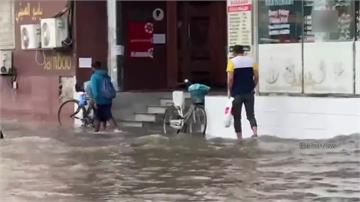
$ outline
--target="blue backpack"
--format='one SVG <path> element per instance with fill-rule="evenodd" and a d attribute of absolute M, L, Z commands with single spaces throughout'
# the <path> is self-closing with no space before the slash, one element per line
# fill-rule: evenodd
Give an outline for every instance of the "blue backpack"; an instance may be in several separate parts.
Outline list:
<path fill-rule="evenodd" d="M 114 87 L 109 76 L 104 76 L 103 81 L 102 79 L 101 92 L 102 97 L 109 99 L 114 99 L 116 96 L 116 92 Z"/>

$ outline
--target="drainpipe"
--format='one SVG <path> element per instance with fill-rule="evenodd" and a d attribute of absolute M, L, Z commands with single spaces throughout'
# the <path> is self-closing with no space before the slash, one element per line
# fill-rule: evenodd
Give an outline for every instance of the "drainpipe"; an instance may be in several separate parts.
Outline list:
<path fill-rule="evenodd" d="M 118 72 L 117 55 L 119 55 L 118 47 L 117 42 L 117 32 L 116 34 L 117 28 L 117 18 L 117 11 L 116 7 L 117 3 L 116 0 L 107 0 L 107 12 L 108 32 L 108 68 L 109 74 L 116 90 L 118 91 L 122 89 L 119 88 L 118 79 Z"/>

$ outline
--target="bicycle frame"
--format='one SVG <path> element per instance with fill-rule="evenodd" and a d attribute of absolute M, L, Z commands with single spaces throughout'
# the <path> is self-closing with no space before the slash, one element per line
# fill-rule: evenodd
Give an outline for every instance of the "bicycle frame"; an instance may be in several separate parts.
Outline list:
<path fill-rule="evenodd" d="M 189 123 L 190 128 L 188 129 L 192 130 L 192 122 L 188 123 L 190 118 L 194 118 L 195 123 L 196 121 L 195 112 L 198 106 L 194 101 L 199 99 L 195 96 L 201 96 L 201 94 L 196 94 L 195 89 L 191 90 L 188 90 L 190 93 L 192 100 L 192 102 L 188 108 L 184 107 L 186 106 L 184 91 L 173 91 L 172 94 L 172 99 L 173 103 L 172 107 L 174 107 L 178 117 L 174 119 L 170 120 L 169 124 L 171 128 L 177 129 L 179 134 L 179 132 L 184 130 Z M 166 123 L 164 118 L 164 131 L 166 131 L 165 126 Z M 185 80 L 185 84 L 188 83 L 188 80 Z M 201 87 L 197 86 L 193 88 L 199 88 Z M 209 89 L 204 89 L 208 92 Z M 187 89 L 190 89 L 191 85 L 190 87 Z M 192 133 L 191 130 L 190 133 Z"/>
<path fill-rule="evenodd" d="M 79 105 L 77 110 L 76 111 L 72 116 L 73 117 L 80 120 L 84 126 L 86 126 L 90 123 L 93 122 L 93 118 L 89 117 L 90 114 L 93 109 L 93 108 L 90 103 L 91 98 L 85 93 L 85 94 L 79 96 L 84 96 L 83 98 L 77 99 L 79 101 Z M 82 118 L 75 117 L 75 115 L 79 113 L 83 108 L 82 114 Z M 84 100 L 81 100 L 82 99 Z"/>
<path fill-rule="evenodd" d="M 184 110 L 180 107 L 176 107 L 177 110 L 180 115 L 184 120 L 184 122 L 187 122 L 188 120 L 191 116 L 195 109 L 196 105 L 192 104 L 191 104 L 189 108 L 185 114 L 184 115 Z"/>
<path fill-rule="evenodd" d="M 192 103 L 189 107 L 185 114 L 184 113 L 184 109 L 182 107 L 178 106 L 174 106 L 181 118 L 177 121 L 173 123 L 175 125 L 169 124 L 174 128 L 179 130 L 179 131 L 183 129 L 186 123 L 188 123 L 189 120 L 193 114 L 195 110 L 196 106 L 196 105 Z"/>

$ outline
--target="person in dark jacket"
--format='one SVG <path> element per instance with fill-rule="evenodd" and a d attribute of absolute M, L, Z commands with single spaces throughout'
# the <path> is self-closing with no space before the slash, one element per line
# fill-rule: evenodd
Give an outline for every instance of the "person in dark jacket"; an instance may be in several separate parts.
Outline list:
<path fill-rule="evenodd" d="M 95 132 L 99 132 L 100 128 L 102 122 L 105 130 L 106 126 L 106 122 L 111 120 L 115 127 L 115 132 L 119 132 L 118 126 L 112 115 L 111 111 L 112 105 L 112 100 L 113 99 L 104 97 L 101 92 L 101 86 L 104 79 L 109 76 L 106 70 L 101 67 L 101 63 L 97 61 L 92 65 L 93 71 L 93 73 L 90 79 L 90 83 L 91 95 L 92 98 L 94 103 L 95 113 L 97 121 L 95 127 Z"/>

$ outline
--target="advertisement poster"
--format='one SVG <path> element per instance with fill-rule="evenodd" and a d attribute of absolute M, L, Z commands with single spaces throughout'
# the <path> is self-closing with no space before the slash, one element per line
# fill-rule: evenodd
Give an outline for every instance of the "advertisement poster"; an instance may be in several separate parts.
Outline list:
<path fill-rule="evenodd" d="M 302 49 L 301 44 L 295 43 L 293 44 L 263 44 L 259 45 L 259 89 L 261 93 L 301 93 L 302 89 Z"/>
<path fill-rule="evenodd" d="M 353 13 L 353 6 L 354 1 L 350 0 L 342 1 L 338 1 L 308 0 L 304 2 L 304 40 L 307 42 L 315 42 L 338 41 L 350 41 L 353 37 L 352 30 L 354 30 L 353 23 L 354 18 Z"/>
<path fill-rule="evenodd" d="M 137 58 L 153 58 L 153 37 L 154 27 L 153 23 L 147 22 L 129 22 L 128 27 L 128 57 L 132 59 Z"/>
<path fill-rule="evenodd" d="M 358 41 L 355 43 L 356 49 L 356 53 L 355 58 L 356 58 L 355 62 L 356 66 L 356 94 L 360 95 L 360 41 Z"/>
<path fill-rule="evenodd" d="M 353 42 L 322 42 L 317 43 L 304 43 L 304 91 L 308 94 L 353 94 L 354 89 L 353 50 Z"/>
<path fill-rule="evenodd" d="M 278 1 L 272 0 L 274 1 L 259 1 L 259 42 L 260 44 L 269 43 L 295 43 L 300 41 L 300 37 L 302 33 L 302 1 L 284 0 Z"/>
<path fill-rule="evenodd" d="M 227 7 L 228 29 L 228 46 L 231 47 L 235 45 L 246 45 L 251 46 L 252 42 L 252 7 L 251 0 L 227 0 Z"/>

